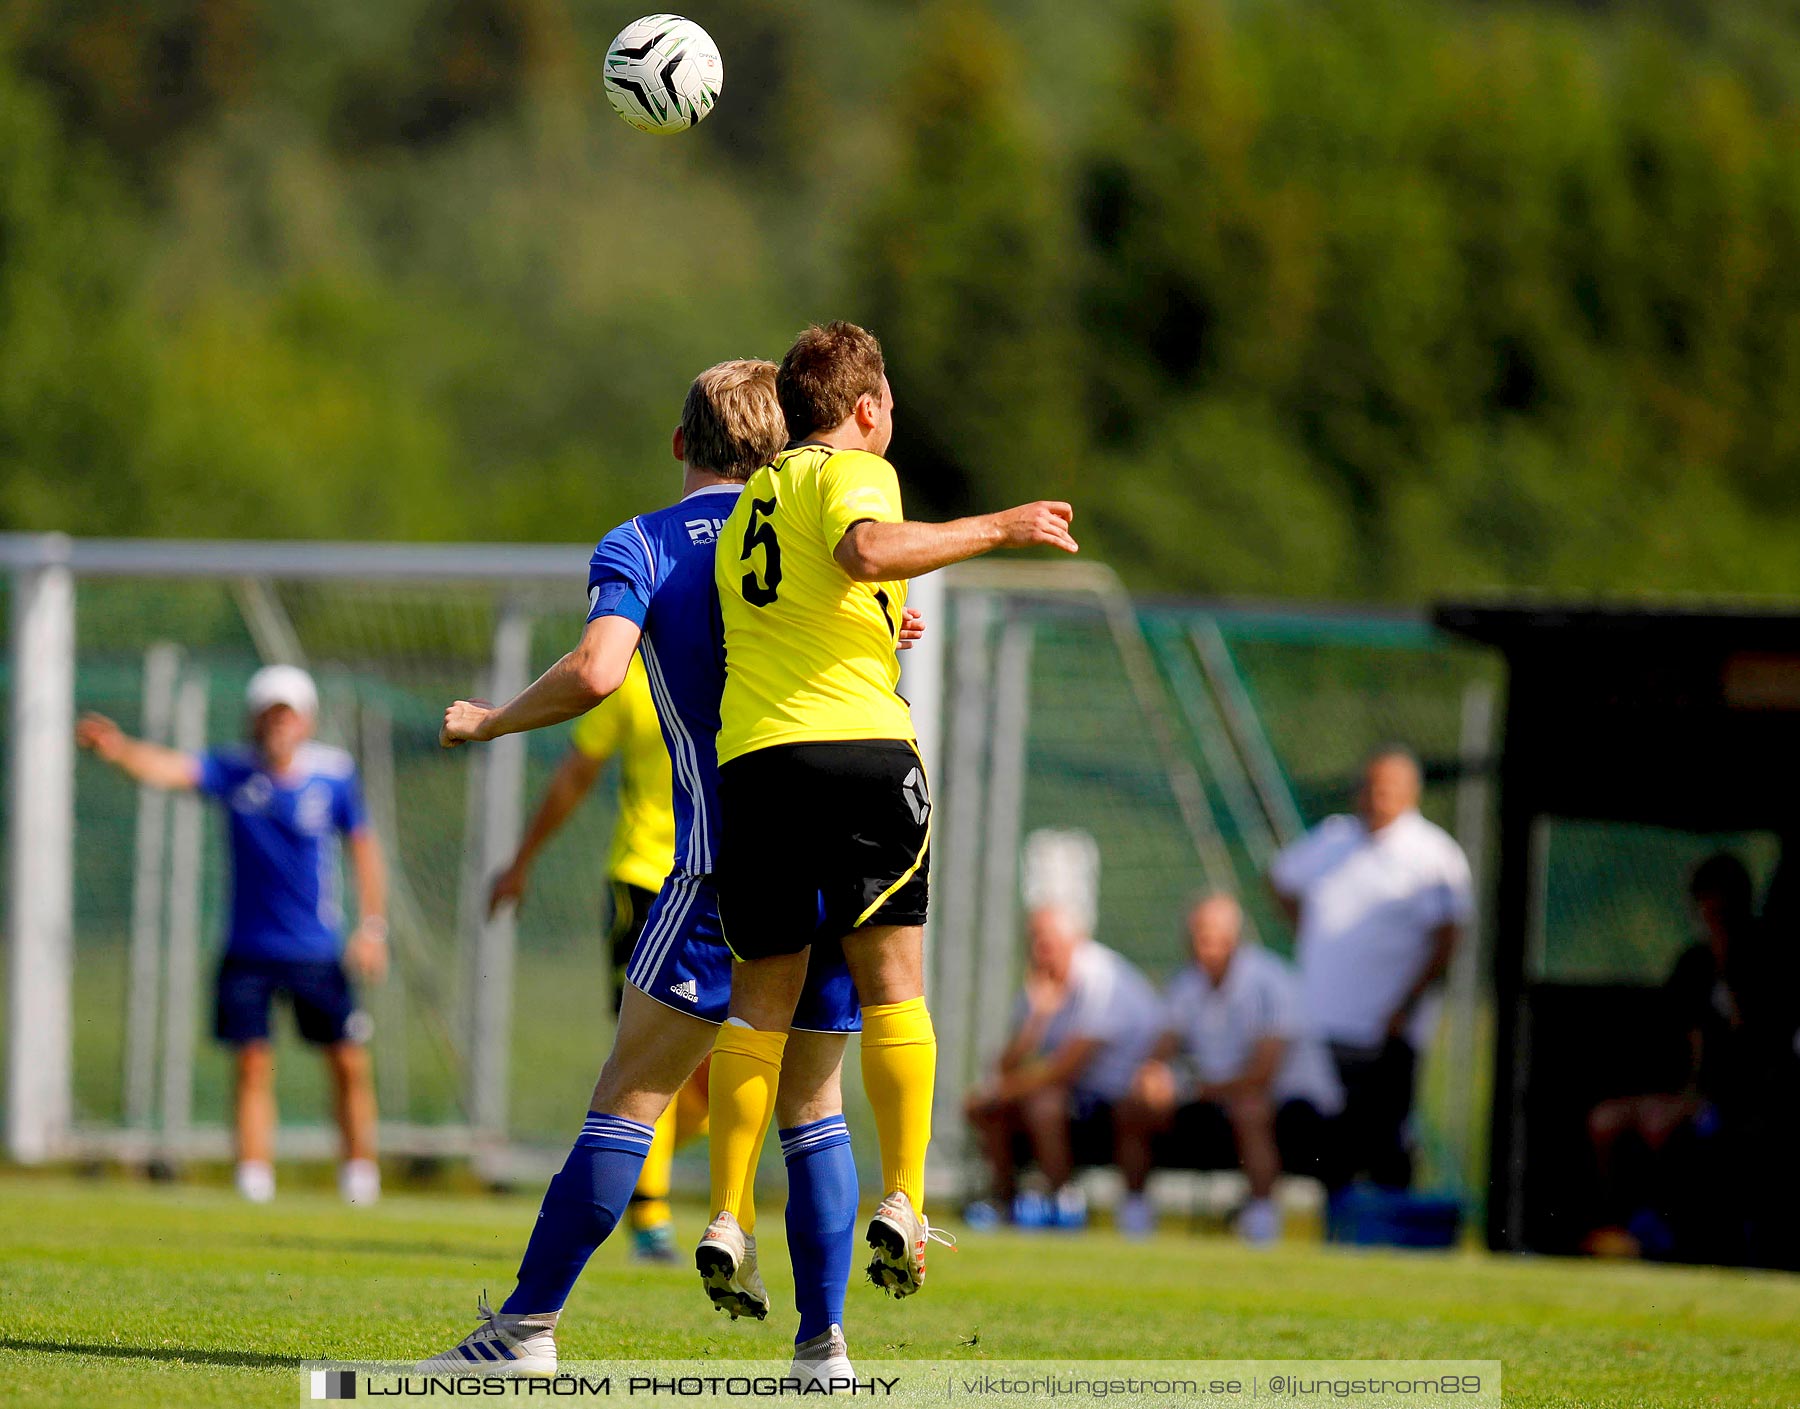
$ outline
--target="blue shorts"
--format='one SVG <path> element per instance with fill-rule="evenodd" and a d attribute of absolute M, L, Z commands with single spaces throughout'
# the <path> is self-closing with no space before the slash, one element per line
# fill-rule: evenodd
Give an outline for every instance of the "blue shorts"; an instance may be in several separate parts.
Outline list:
<path fill-rule="evenodd" d="M 656 898 L 626 972 L 627 981 L 657 1002 L 716 1025 L 728 1017 L 733 958 L 722 937 L 716 892 L 709 877 L 685 875 L 678 871 L 670 876 Z M 861 1031 L 860 1002 L 838 941 L 814 943 L 805 984 L 792 1025 L 795 1030 L 832 1033 Z"/>
<path fill-rule="evenodd" d="M 345 1040 L 366 1041 L 367 1019 L 359 1012 L 347 975 L 338 960 L 314 962 L 260 959 L 227 954 L 218 970 L 214 1030 L 218 1041 L 233 1045 L 269 1039 L 271 1032 L 270 1011 L 276 994 L 285 994 L 292 1008 L 300 1036 L 313 1045 L 332 1045 Z"/>

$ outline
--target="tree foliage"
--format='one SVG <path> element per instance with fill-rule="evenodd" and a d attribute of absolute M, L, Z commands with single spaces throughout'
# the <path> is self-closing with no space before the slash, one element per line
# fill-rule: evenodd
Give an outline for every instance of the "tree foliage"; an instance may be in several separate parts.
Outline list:
<path fill-rule="evenodd" d="M 1094 377 L 1100 434 L 1125 456 L 1196 463 L 1162 429 L 1188 421 L 1195 399 L 1264 419 L 1355 531 L 1336 589 L 1406 596 L 1475 580 L 1567 587 L 1792 588 L 1796 579 L 1781 547 L 1797 527 L 1793 413 L 1800 401 L 1791 337 L 1800 325 L 1793 256 L 1800 202 L 1792 94 L 1759 99 L 1748 79 L 1668 29 L 1626 18 L 1610 23 L 1502 7 L 1460 12 L 1398 0 L 1323 0 L 1278 6 L 1164 5 L 1135 42 L 1147 100 L 1125 108 L 1089 160 L 1084 206 L 1092 252 L 1091 315 L 1109 332 Z"/>
<path fill-rule="evenodd" d="M 111 532 L 586 538 L 674 489 L 666 442 L 687 378 L 711 360 L 778 351 L 805 320 L 849 315 L 883 333 L 901 409 L 895 455 L 918 511 L 942 515 L 1045 493 L 1075 500 L 1084 541 L 1142 588 L 1405 598 L 1505 583 L 1579 590 L 1800 591 L 1800 21 L 1785 0 L 1609 5 L 1429 0 L 1138 0 L 1076 22 L 1053 0 L 891 6 L 876 0 L 721 0 L 705 18 L 727 58 L 726 102 L 700 130 L 668 140 L 632 133 L 607 112 L 596 70 L 616 20 L 565 0 L 154 0 L 76 0 L 0 11 L 0 525 Z"/>

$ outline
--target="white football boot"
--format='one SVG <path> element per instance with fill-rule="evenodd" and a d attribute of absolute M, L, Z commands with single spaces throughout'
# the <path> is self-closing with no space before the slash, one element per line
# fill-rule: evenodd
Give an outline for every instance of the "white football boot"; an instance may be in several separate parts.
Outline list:
<path fill-rule="evenodd" d="M 484 1293 L 478 1305 L 479 1326 L 453 1348 L 420 1363 L 416 1368 L 419 1374 L 454 1374 L 493 1377 L 554 1378 L 558 1366 L 554 1330 L 560 1311 L 517 1315 L 493 1312 Z"/>
<path fill-rule="evenodd" d="M 926 1274 L 926 1244 L 932 1240 L 954 1249 L 956 1240 L 951 1235 L 931 1228 L 927 1220 L 913 1208 L 909 1197 L 902 1190 L 894 1190 L 883 1199 L 868 1225 L 865 1239 L 875 1254 L 867 1269 L 871 1282 L 898 1298 L 912 1295 L 921 1289 Z"/>
<path fill-rule="evenodd" d="M 827 1393 L 853 1393 L 856 1375 L 847 1353 L 847 1342 L 841 1326 L 834 1324 L 825 1332 L 796 1346 L 789 1378 L 799 1381 L 803 1391 Z"/>
<path fill-rule="evenodd" d="M 246 1160 L 238 1163 L 235 1170 L 234 1179 L 236 1188 L 241 1197 L 253 1203 L 263 1204 L 273 1200 L 276 1192 L 275 1173 L 272 1165 L 265 1161 Z"/>
<path fill-rule="evenodd" d="M 755 1236 L 744 1234 L 734 1215 L 721 1211 L 708 1226 L 696 1250 L 695 1261 L 706 1291 L 717 1309 L 727 1311 L 733 1319 L 748 1316 L 758 1320 L 765 1319 L 770 1308 L 770 1298 L 757 1270 Z"/>
<path fill-rule="evenodd" d="M 340 1197 L 345 1203 L 353 1205 L 369 1205 L 379 1201 L 381 1190 L 380 1166 L 372 1159 L 346 1160 L 339 1168 L 338 1181 Z"/>

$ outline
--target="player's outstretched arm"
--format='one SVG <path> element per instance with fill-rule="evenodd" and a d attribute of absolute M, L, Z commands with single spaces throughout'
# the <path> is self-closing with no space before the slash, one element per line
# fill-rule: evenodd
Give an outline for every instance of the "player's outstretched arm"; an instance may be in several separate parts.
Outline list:
<path fill-rule="evenodd" d="M 579 644 L 512 700 L 498 707 L 478 701 L 458 700 L 446 709 L 439 742 L 446 748 L 567 722 L 587 711 L 621 687 L 641 634 L 639 626 L 622 616 L 603 616 L 588 622 Z"/>
<path fill-rule="evenodd" d="M 76 743 L 142 784 L 169 790 L 191 790 L 199 785 L 200 761 L 190 754 L 130 737 L 110 718 L 89 712 L 81 718 L 76 729 Z"/>
<path fill-rule="evenodd" d="M 490 887 L 488 911 L 490 919 L 506 904 L 518 905 L 522 903 L 532 865 L 538 852 L 556 833 L 588 794 L 603 768 L 605 759 L 591 757 L 579 748 L 570 747 L 547 788 L 539 806 L 527 825 L 515 856 L 495 878 Z"/>
<path fill-rule="evenodd" d="M 834 555 L 847 574 L 856 581 L 875 582 L 909 579 L 1001 548 L 1055 547 L 1071 554 L 1080 551 L 1069 531 L 1072 507 L 1060 501 L 1040 501 L 1000 512 L 935 524 L 914 521 L 890 522 L 867 520 L 852 525 L 839 541 Z"/>

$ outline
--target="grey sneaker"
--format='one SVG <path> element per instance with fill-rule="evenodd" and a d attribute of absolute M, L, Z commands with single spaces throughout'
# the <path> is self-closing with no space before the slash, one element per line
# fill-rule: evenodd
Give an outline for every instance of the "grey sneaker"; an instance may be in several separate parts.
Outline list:
<path fill-rule="evenodd" d="M 453 1348 L 420 1363 L 416 1369 L 425 1374 L 452 1372 L 456 1374 L 501 1377 L 554 1378 L 557 1367 L 557 1351 L 553 1333 L 560 1311 L 515 1315 L 493 1312 L 484 1293 L 478 1304 L 479 1326 Z"/>
<path fill-rule="evenodd" d="M 833 1324 L 823 1333 L 796 1346 L 789 1378 L 799 1381 L 804 1391 L 823 1393 L 853 1393 L 856 1375 L 847 1353 L 847 1342 L 841 1326 Z"/>
<path fill-rule="evenodd" d="M 868 1226 L 865 1239 L 875 1254 L 867 1269 L 871 1282 L 898 1298 L 912 1295 L 922 1288 L 926 1270 L 926 1244 L 932 1240 L 954 1249 L 955 1241 L 951 1235 L 932 1229 L 926 1219 L 914 1210 L 909 1198 L 903 1191 L 895 1190 L 883 1198 Z"/>
<path fill-rule="evenodd" d="M 1155 1231 L 1155 1211 L 1146 1196 L 1140 1193 L 1128 1193 L 1119 1205 L 1115 1215 L 1115 1227 L 1123 1237 L 1140 1239 L 1150 1237 Z"/>
<path fill-rule="evenodd" d="M 732 1319 L 748 1316 L 760 1320 L 765 1319 L 770 1308 L 770 1299 L 757 1270 L 755 1237 L 744 1233 L 731 1213 L 721 1212 L 709 1224 L 696 1251 L 695 1262 L 705 1288 L 716 1308 L 728 1312 Z"/>
<path fill-rule="evenodd" d="M 1251 1199 L 1238 1214 L 1236 1226 L 1240 1238 L 1251 1245 L 1264 1246 L 1279 1242 L 1282 1230 L 1281 1210 L 1272 1198 Z"/>

